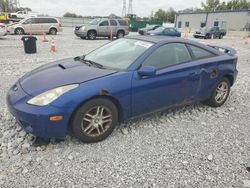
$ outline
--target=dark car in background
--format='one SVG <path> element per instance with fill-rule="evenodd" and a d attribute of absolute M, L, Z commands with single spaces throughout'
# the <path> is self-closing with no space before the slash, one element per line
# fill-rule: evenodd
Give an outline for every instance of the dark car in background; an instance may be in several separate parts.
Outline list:
<path fill-rule="evenodd" d="M 129 34 L 129 28 L 126 20 L 120 19 L 112 19 L 102 18 L 98 18 L 93 20 L 89 23 L 81 26 L 76 26 L 74 31 L 75 35 L 83 39 L 88 39 L 93 40 L 97 38 L 95 37 L 110 37 L 112 31 L 112 37 L 121 38 Z"/>
<path fill-rule="evenodd" d="M 148 35 L 157 35 L 170 36 L 177 37 L 181 37 L 181 32 L 178 31 L 174 28 L 170 27 L 160 27 L 154 30 L 150 31 L 147 32 Z"/>
<path fill-rule="evenodd" d="M 224 29 L 220 29 L 219 27 L 215 27 L 209 28 L 204 27 L 202 28 L 198 31 L 195 32 L 193 36 L 195 37 L 193 38 L 202 38 L 206 39 L 217 38 L 222 39 L 224 35 L 225 37 L 226 33 L 226 30 Z"/>
<path fill-rule="evenodd" d="M 142 28 L 138 30 L 138 32 L 140 35 L 144 35 L 149 31 L 155 30 L 156 29 L 160 27 L 160 25 L 148 25 L 144 28 Z"/>

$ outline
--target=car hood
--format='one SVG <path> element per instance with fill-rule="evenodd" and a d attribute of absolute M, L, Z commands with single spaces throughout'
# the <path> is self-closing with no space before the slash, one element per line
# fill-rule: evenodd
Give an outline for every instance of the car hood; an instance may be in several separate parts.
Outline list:
<path fill-rule="evenodd" d="M 24 91 L 28 94 L 34 96 L 51 89 L 65 85 L 84 82 L 88 81 L 109 75 L 117 72 L 116 70 L 102 69 L 91 66 L 91 67 L 87 65 L 80 61 L 75 61 L 74 58 L 69 58 L 44 65 L 28 73 L 21 78 L 19 82 Z"/>

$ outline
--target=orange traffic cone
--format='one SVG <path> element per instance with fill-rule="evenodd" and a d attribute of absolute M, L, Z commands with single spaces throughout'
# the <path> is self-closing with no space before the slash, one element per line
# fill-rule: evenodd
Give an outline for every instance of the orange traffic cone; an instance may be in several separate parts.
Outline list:
<path fill-rule="evenodd" d="M 32 29 L 30 25 L 29 30 L 29 35 L 32 36 Z"/>
<path fill-rule="evenodd" d="M 110 31 L 110 41 L 112 41 L 113 37 L 112 28 Z"/>
<path fill-rule="evenodd" d="M 243 36 L 244 44 L 244 45 L 248 45 L 249 44 L 248 39 L 249 38 L 245 36 L 244 38 Z"/>
<path fill-rule="evenodd" d="M 48 42 L 47 38 L 46 37 L 46 33 L 44 31 L 42 34 L 43 40 L 42 38 L 42 42 Z"/>
<path fill-rule="evenodd" d="M 55 53 L 56 51 L 56 46 L 55 41 L 52 37 L 50 52 L 51 52 Z"/>

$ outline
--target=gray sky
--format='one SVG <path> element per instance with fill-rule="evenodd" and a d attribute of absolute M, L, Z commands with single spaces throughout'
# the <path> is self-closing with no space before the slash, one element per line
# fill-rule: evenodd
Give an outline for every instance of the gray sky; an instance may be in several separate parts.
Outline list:
<path fill-rule="evenodd" d="M 102 16 L 106 16 L 112 13 L 117 14 L 115 15 L 121 16 L 122 8 L 122 4 L 123 0 L 20 0 L 20 5 L 23 7 L 30 7 L 33 11 L 38 12 L 42 14 L 48 14 L 52 16 L 62 16 L 66 12 L 70 12 L 85 16 L 96 16 L 94 15 Z M 194 7 L 200 7 L 202 0 L 133 0 L 133 12 L 139 16 L 150 16 L 152 10 L 155 11 L 160 8 L 165 9 L 172 7 L 177 10 L 180 10 L 185 8 Z M 127 1 L 127 9 L 128 7 L 128 0 Z"/>

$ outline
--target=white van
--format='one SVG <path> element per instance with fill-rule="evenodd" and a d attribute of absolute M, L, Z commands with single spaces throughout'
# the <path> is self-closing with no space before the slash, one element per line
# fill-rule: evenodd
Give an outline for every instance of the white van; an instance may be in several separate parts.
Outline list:
<path fill-rule="evenodd" d="M 24 19 L 17 23 L 12 24 L 8 26 L 8 31 L 10 34 L 14 34 L 19 35 L 28 34 L 31 32 L 34 34 L 39 34 L 46 33 L 54 35 L 58 34 L 56 33 L 62 31 L 62 26 L 60 22 L 57 18 L 49 17 L 38 17 L 36 18 L 32 18 Z"/>

